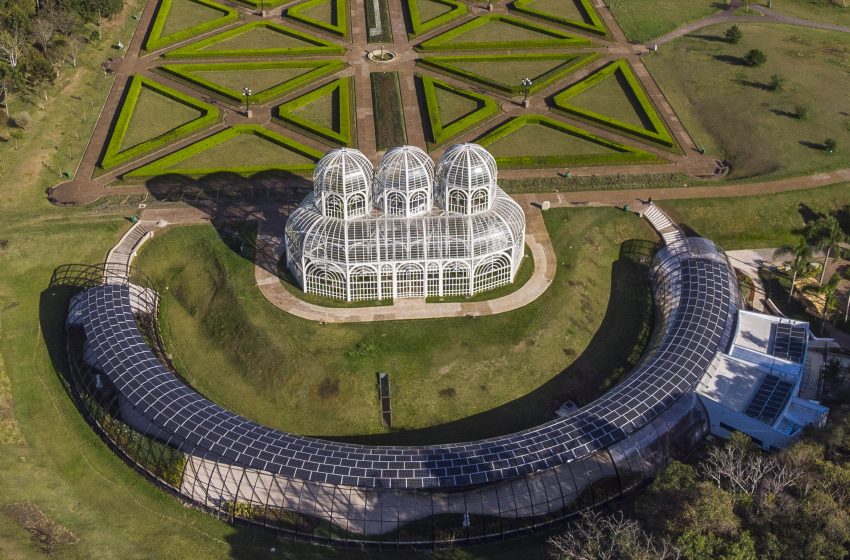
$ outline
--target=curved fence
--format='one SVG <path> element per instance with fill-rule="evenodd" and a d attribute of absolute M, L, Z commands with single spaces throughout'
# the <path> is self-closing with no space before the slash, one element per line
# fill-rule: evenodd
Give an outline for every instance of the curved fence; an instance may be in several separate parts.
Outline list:
<path fill-rule="evenodd" d="M 560 521 L 581 510 L 614 499 L 650 479 L 661 466 L 689 451 L 708 431 L 707 417 L 693 390 L 717 352 L 729 347 L 739 301 L 738 289 L 725 256 L 709 241 L 695 238 L 660 251 L 650 271 L 658 318 L 649 350 L 626 379 L 600 398 L 564 417 L 527 430 L 481 441 L 431 446 L 361 446 L 311 438 L 270 429 L 220 407 L 199 395 L 174 373 L 161 346 L 156 328 L 157 295 L 138 274 L 105 282 L 101 267 L 69 268 L 54 275 L 54 282 L 79 287 L 70 304 L 66 322 L 67 346 L 72 365 L 70 389 L 95 427 L 130 463 L 187 500 L 225 515 L 268 526 L 296 537 L 339 543 L 350 542 L 402 546 L 474 541 L 518 533 Z"/>

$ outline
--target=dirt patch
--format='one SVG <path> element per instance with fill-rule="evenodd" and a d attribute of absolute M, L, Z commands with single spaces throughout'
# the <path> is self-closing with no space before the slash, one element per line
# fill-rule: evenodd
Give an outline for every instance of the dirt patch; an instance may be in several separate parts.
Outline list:
<path fill-rule="evenodd" d="M 2 512 L 17 524 L 31 534 L 32 544 L 35 548 L 46 554 L 51 554 L 61 547 L 75 544 L 79 539 L 73 533 L 63 526 L 49 519 L 40 509 L 37 505 L 27 502 L 10 504 L 2 506 Z"/>

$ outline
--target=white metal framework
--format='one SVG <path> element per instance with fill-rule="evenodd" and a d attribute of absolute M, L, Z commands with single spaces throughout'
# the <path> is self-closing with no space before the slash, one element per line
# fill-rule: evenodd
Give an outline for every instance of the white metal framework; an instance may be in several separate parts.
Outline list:
<path fill-rule="evenodd" d="M 306 292 L 348 301 L 432 296 L 471 295 L 512 282 L 524 256 L 525 215 L 519 205 L 498 187 L 495 160 L 485 149 L 473 143 L 450 146 L 436 167 L 422 149 L 405 145 L 386 152 L 373 175 L 370 162 L 361 152 L 351 149 L 332 150 L 320 161 L 314 174 L 314 190 L 288 218 L 285 230 L 288 268 Z"/>

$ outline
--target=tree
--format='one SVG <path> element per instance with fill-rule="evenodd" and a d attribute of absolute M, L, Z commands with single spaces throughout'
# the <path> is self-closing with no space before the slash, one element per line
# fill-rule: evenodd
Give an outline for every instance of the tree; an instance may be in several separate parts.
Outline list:
<path fill-rule="evenodd" d="M 836 216 L 824 216 L 815 221 L 811 229 L 811 235 L 815 241 L 815 245 L 820 251 L 825 251 L 825 255 L 822 272 L 818 284 L 823 285 L 824 280 L 829 260 L 831 253 L 837 250 L 841 242 L 845 241 L 846 237 Z"/>
<path fill-rule="evenodd" d="M 556 552 L 551 556 L 557 560 L 673 560 L 679 557 L 679 553 L 669 541 L 656 539 L 646 532 L 637 521 L 625 518 L 621 513 L 605 516 L 596 511 L 584 512 L 579 521 L 572 524 L 566 532 L 548 540 Z"/>
<path fill-rule="evenodd" d="M 773 92 L 779 92 L 783 90 L 786 80 L 783 75 L 776 73 L 771 76 L 768 85 L 768 89 Z"/>
<path fill-rule="evenodd" d="M 831 317 L 838 308 L 836 290 L 841 277 L 837 274 L 833 274 L 828 281 L 820 286 L 817 293 L 823 298 L 823 308 L 821 316 L 822 320 L 830 320 Z"/>
<path fill-rule="evenodd" d="M 837 147 L 837 143 L 835 139 L 832 138 L 828 138 L 824 141 L 823 148 L 827 153 L 834 153 Z"/>
<path fill-rule="evenodd" d="M 796 105 L 794 115 L 796 119 L 801 120 L 806 120 L 809 114 L 809 110 L 807 106 L 803 105 Z"/>
<path fill-rule="evenodd" d="M 724 35 L 726 41 L 732 44 L 737 44 L 742 39 L 743 33 L 737 25 L 734 25 L 727 29 Z"/>
<path fill-rule="evenodd" d="M 0 97 L 4 101 L 7 117 L 12 118 L 12 113 L 10 103 L 10 99 L 13 93 L 20 91 L 24 82 L 22 73 L 18 67 L 14 67 L 4 62 L 0 62 Z"/>
<path fill-rule="evenodd" d="M 0 31 L 0 60 L 4 61 L 13 67 L 17 67 L 24 52 L 27 45 L 27 37 L 22 26 L 16 25 L 7 30 Z"/>
<path fill-rule="evenodd" d="M 32 35 L 35 42 L 41 49 L 43 53 L 48 54 L 56 29 L 53 20 L 46 17 L 39 17 L 32 23 Z"/>
<path fill-rule="evenodd" d="M 745 54 L 744 59 L 747 65 L 753 67 L 759 66 L 765 63 L 767 59 L 766 55 L 761 51 L 757 49 L 752 49 Z"/>
<path fill-rule="evenodd" d="M 73 34 L 68 37 L 66 44 L 66 52 L 73 67 L 77 67 L 79 53 L 85 43 L 85 40 L 77 34 Z"/>
<path fill-rule="evenodd" d="M 812 248 L 807 239 L 803 236 L 799 236 L 795 242 L 791 245 L 781 246 L 774 251 L 774 258 L 785 255 L 793 256 L 790 265 L 792 276 L 790 290 L 789 289 L 788 303 L 792 299 L 797 278 L 808 270 L 808 264 L 812 257 Z"/>

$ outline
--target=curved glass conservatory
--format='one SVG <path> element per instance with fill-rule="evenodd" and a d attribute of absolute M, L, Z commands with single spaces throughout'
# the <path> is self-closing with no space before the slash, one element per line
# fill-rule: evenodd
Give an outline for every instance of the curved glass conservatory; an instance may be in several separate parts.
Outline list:
<path fill-rule="evenodd" d="M 345 148 L 331 151 L 320 161 L 314 174 L 314 190 L 289 217 L 285 228 L 287 267 L 306 292 L 348 301 L 431 296 L 470 295 L 512 282 L 523 258 L 525 217 L 521 207 L 498 187 L 495 159 L 475 143 L 450 146 L 435 168 L 429 156 L 418 147 L 404 146 L 387 151 L 374 171 L 366 157 L 357 150 Z"/>

